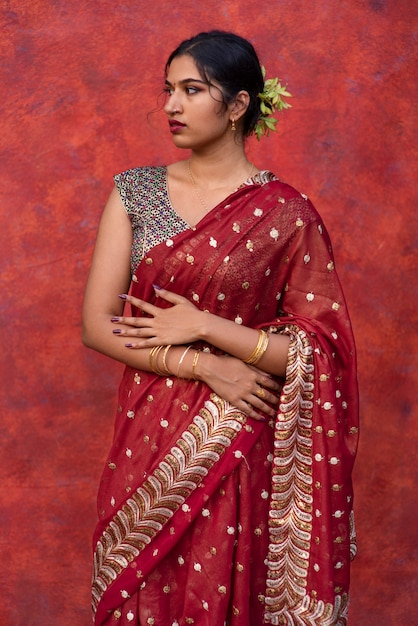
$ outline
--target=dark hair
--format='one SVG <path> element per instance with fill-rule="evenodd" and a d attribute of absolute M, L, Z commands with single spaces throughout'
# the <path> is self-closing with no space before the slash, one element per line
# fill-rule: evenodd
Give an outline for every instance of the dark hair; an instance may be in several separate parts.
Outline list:
<path fill-rule="evenodd" d="M 181 43 L 170 55 L 165 67 L 166 75 L 173 59 L 186 54 L 192 57 L 201 75 L 209 84 L 214 80 L 221 86 L 224 106 L 229 104 L 241 89 L 247 91 L 250 97 L 249 106 L 243 118 L 243 135 L 247 136 L 251 134 L 260 115 L 260 102 L 258 95 L 264 89 L 264 81 L 259 60 L 254 48 L 250 42 L 236 34 L 217 30 L 203 32 Z"/>

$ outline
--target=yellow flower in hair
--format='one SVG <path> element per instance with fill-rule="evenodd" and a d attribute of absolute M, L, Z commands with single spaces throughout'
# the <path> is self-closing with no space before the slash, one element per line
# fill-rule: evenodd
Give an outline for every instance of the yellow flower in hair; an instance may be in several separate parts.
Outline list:
<path fill-rule="evenodd" d="M 282 86 L 278 78 L 265 79 L 263 92 L 258 94 L 260 101 L 260 107 L 261 115 L 255 126 L 254 132 L 258 141 L 264 135 L 268 136 L 271 131 L 276 131 L 277 118 L 271 116 L 277 111 L 279 112 L 291 108 L 290 104 L 283 99 L 285 98 L 292 97 L 292 93 L 288 92 L 286 86 Z M 264 80 L 266 73 L 264 66 L 261 67 Z"/>

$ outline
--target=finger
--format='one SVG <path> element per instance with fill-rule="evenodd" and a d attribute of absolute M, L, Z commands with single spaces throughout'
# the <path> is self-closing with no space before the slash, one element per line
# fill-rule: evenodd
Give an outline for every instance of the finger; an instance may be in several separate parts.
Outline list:
<path fill-rule="evenodd" d="M 189 302 L 187 299 L 180 295 L 160 287 L 157 285 L 153 284 L 154 291 L 157 297 L 161 297 L 165 300 L 173 304 L 179 304 L 185 302 Z"/>
<path fill-rule="evenodd" d="M 253 392 L 256 397 L 261 400 L 265 403 L 276 405 L 279 403 L 279 399 L 277 395 L 278 394 L 271 393 L 267 388 L 260 386 L 262 385 L 257 385 L 257 389 Z"/>
<path fill-rule="evenodd" d="M 267 374 L 263 373 L 261 373 L 261 375 L 256 379 L 257 384 L 265 388 L 269 389 L 273 391 L 277 391 L 281 389 L 282 385 L 276 380 L 272 377 Z"/>
<path fill-rule="evenodd" d="M 112 323 L 116 323 L 125 325 L 130 327 L 139 328 L 150 328 L 153 324 L 153 318 L 147 317 L 125 317 L 121 316 L 119 317 L 115 317 L 111 318 Z"/>
<path fill-rule="evenodd" d="M 146 301 L 127 294 L 119 294 L 119 298 L 139 309 L 150 315 L 154 315 L 162 309 Z"/>
<path fill-rule="evenodd" d="M 254 395 L 251 399 L 250 403 L 255 411 L 268 415 L 270 417 L 275 417 L 277 412 L 277 408 L 278 400 L 274 396 L 274 401 L 272 402 L 266 397 L 263 401 L 257 396 Z"/>
<path fill-rule="evenodd" d="M 113 334 L 124 337 L 141 338 L 151 338 L 151 337 L 155 338 L 155 332 L 152 328 L 146 327 L 148 328 L 136 328 L 129 327 L 125 328 L 117 328 L 113 330 Z"/>
<path fill-rule="evenodd" d="M 263 421 L 263 422 L 267 421 L 267 419 L 265 415 L 261 414 L 255 410 L 254 406 L 253 406 L 248 402 L 243 401 L 243 410 L 244 414 L 251 418 L 256 420 L 257 421 Z"/>
<path fill-rule="evenodd" d="M 125 343 L 125 347 L 132 350 L 139 349 L 150 348 L 165 344 L 158 340 L 154 336 L 149 338 L 145 338 L 140 340 L 136 340 L 130 341 Z"/>

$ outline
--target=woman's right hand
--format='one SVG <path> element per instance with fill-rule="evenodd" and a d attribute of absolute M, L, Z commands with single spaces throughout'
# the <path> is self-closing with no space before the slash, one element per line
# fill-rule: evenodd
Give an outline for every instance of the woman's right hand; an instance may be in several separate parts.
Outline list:
<path fill-rule="evenodd" d="M 201 352 L 195 377 L 204 382 L 218 395 L 253 419 L 266 421 L 266 417 L 275 417 L 279 401 L 279 396 L 282 386 L 270 375 L 253 366 L 249 366 L 239 359 L 228 355 L 222 355 L 218 356 Z"/>

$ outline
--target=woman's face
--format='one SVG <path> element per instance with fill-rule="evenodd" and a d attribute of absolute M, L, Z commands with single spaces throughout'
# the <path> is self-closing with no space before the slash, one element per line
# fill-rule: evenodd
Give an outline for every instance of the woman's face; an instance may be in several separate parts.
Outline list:
<path fill-rule="evenodd" d="M 166 88 L 167 97 L 164 109 L 167 115 L 174 143 L 177 147 L 198 150 L 221 144 L 234 138 L 230 128 L 230 109 L 225 107 L 222 102 L 222 94 L 218 85 L 214 81 L 210 87 L 201 76 L 192 57 L 188 54 L 173 59 L 167 73 Z"/>

